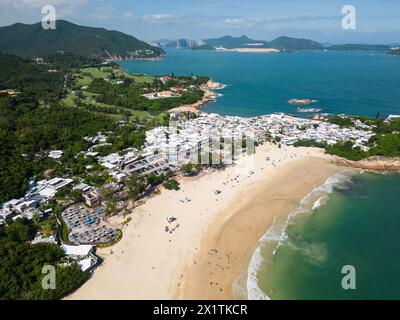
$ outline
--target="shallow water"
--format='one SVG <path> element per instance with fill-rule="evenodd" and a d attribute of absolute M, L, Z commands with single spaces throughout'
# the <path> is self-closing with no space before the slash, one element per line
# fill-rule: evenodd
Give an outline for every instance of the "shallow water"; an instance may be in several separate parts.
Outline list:
<path fill-rule="evenodd" d="M 294 98 L 309 98 L 321 101 L 309 107 L 322 108 L 323 112 L 339 114 L 341 113 L 358 114 L 374 117 L 379 112 L 383 115 L 400 113 L 400 57 L 388 56 L 382 53 L 348 52 L 304 52 L 271 54 L 200 51 L 170 49 L 166 58 L 160 61 L 123 61 L 119 63 L 130 73 L 143 73 L 153 75 L 160 75 L 171 73 L 178 75 L 206 75 L 227 85 L 225 89 L 218 92 L 224 95 L 215 102 L 207 105 L 202 110 L 226 115 L 253 116 L 278 112 L 295 113 L 297 108 L 287 102 Z"/>
<path fill-rule="evenodd" d="M 278 244 L 274 237 L 266 237 L 254 257 L 250 271 L 256 275 L 256 281 L 249 281 L 250 298 L 257 299 L 264 297 L 272 299 L 400 299 L 400 200 L 398 196 L 400 191 L 400 174 L 389 174 L 363 173 L 351 175 L 351 179 L 345 178 L 334 183 L 332 193 L 327 189 L 314 191 L 309 200 L 304 202 L 301 208 L 289 222 L 284 232 L 283 240 Z M 356 290 L 344 290 L 342 286 L 342 268 L 346 265 L 354 266 L 356 273 L 355 281 Z M 313 210 L 313 205 L 322 197 L 322 204 Z"/>

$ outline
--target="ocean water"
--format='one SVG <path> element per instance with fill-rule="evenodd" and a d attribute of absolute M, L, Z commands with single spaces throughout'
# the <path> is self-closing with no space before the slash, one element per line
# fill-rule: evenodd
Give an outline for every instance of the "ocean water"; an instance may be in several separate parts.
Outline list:
<path fill-rule="evenodd" d="M 302 200 L 297 210 L 286 217 L 276 221 L 271 229 L 267 231 L 254 255 L 249 267 L 246 291 L 250 299 L 400 299 L 400 175 L 352 171 L 332 176 L 323 186 L 317 188 Z M 254 116 L 276 112 L 295 113 L 296 108 L 286 102 L 293 98 L 312 98 L 320 101 L 315 107 L 322 108 L 324 112 L 338 114 L 342 113 L 375 116 L 378 111 L 381 115 L 400 114 L 400 58 L 387 56 L 381 53 L 341 52 L 306 52 L 278 54 L 252 54 L 181 50 L 168 50 L 167 58 L 157 62 L 141 61 L 124 61 L 120 63 L 128 72 L 155 75 L 170 73 L 181 75 L 197 74 L 210 76 L 215 80 L 227 85 L 218 101 L 205 106 L 204 110 L 225 115 Z M 342 267 L 352 265 L 356 272 L 356 290 L 343 290 L 342 285 Z"/>
<path fill-rule="evenodd" d="M 383 115 L 400 113 L 400 57 L 388 56 L 382 53 L 348 52 L 304 52 L 272 54 L 221 52 L 169 49 L 165 59 L 158 61 L 123 61 L 119 63 L 130 73 L 143 73 L 151 75 L 161 75 L 171 73 L 178 75 L 209 75 L 216 81 L 224 83 L 228 87 L 218 92 L 224 95 L 216 101 L 204 107 L 204 111 L 213 112 L 225 115 L 254 116 L 276 112 L 295 113 L 296 107 L 287 103 L 292 98 L 309 98 L 321 101 L 312 107 L 323 108 L 323 112 L 336 114 L 345 113 L 375 117 L 378 111 Z"/>
<path fill-rule="evenodd" d="M 364 172 L 360 174 L 354 172 L 332 176 L 323 186 L 316 189 L 303 200 L 300 206 L 285 223 L 277 223 L 266 233 L 253 257 L 249 270 L 248 292 L 251 299 L 400 299 L 400 196 L 400 174 L 381 174 Z M 355 290 L 343 290 L 342 279 L 347 274 L 342 274 L 342 268 L 349 265 L 355 267 Z"/>

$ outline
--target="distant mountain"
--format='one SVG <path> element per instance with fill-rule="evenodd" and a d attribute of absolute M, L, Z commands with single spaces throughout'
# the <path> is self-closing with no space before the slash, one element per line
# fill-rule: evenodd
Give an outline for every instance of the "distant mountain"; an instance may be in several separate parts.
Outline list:
<path fill-rule="evenodd" d="M 328 42 L 323 42 L 320 44 L 322 44 L 324 48 L 325 46 L 325 48 L 333 46 L 335 44 Z"/>
<path fill-rule="evenodd" d="M 209 39 L 205 40 L 204 41 L 206 45 L 214 47 L 214 48 L 219 47 L 223 47 L 227 49 L 240 48 L 254 48 L 258 47 L 263 48 L 268 47 L 268 42 L 259 40 L 255 40 L 251 39 L 244 35 L 240 37 L 224 36 L 220 38 Z"/>
<path fill-rule="evenodd" d="M 28 57 L 29 56 L 38 56 L 56 53 L 59 51 L 65 51 L 84 56 L 94 56 L 104 58 L 124 59 L 127 58 L 149 58 L 162 56 L 165 52 L 160 48 L 154 47 L 129 35 L 116 31 L 109 31 L 105 29 L 81 26 L 66 21 L 60 20 L 57 22 L 55 30 L 45 30 L 40 23 L 30 25 L 18 23 L 10 26 L 0 28 L 0 51 Z"/>
<path fill-rule="evenodd" d="M 322 44 L 318 43 L 318 42 L 307 39 L 301 39 L 286 37 L 279 37 L 269 43 L 270 47 L 283 50 L 319 50 L 323 49 L 323 48 Z"/>
<path fill-rule="evenodd" d="M 388 51 L 390 50 L 390 46 L 386 45 L 381 45 L 361 44 L 337 44 L 339 45 L 334 45 L 327 48 L 328 50 L 341 51 Z"/>
<path fill-rule="evenodd" d="M 390 50 L 387 54 L 389 55 L 396 56 L 400 56 L 400 49 L 392 49 L 394 50 Z"/>
<path fill-rule="evenodd" d="M 227 49 L 240 48 L 272 48 L 291 51 L 294 50 L 320 50 L 324 47 L 320 43 L 310 40 L 304 39 L 300 39 L 285 37 L 280 37 L 270 42 L 265 41 L 261 40 L 255 40 L 250 38 L 246 36 L 237 37 L 227 36 L 222 37 L 214 39 L 209 39 L 205 40 L 205 46 L 203 46 L 203 49 L 208 49 L 211 47 L 223 47 Z M 202 49 L 201 47 L 197 49 Z"/>

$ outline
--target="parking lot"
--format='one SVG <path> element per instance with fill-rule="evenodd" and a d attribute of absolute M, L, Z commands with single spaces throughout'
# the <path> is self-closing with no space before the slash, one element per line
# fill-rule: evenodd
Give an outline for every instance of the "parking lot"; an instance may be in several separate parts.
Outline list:
<path fill-rule="evenodd" d="M 174 170 L 175 168 L 174 166 L 170 164 L 165 160 L 160 160 L 156 162 L 152 162 L 150 163 L 145 159 L 139 161 L 138 162 L 127 165 L 125 169 L 125 173 L 129 175 L 134 174 L 149 174 L 154 172 L 158 175 L 168 170 Z"/>
<path fill-rule="evenodd" d="M 104 208 L 98 208 L 90 210 L 83 206 L 71 206 L 61 214 L 62 218 L 70 230 L 69 239 L 73 244 L 86 244 L 107 243 L 113 241 L 117 235 L 117 231 L 114 229 L 102 224 L 102 218 L 104 215 Z"/>

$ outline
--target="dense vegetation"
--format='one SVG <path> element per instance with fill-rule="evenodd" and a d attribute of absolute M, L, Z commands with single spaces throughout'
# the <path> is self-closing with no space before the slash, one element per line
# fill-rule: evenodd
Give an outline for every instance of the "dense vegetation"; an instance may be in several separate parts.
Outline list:
<path fill-rule="evenodd" d="M 157 114 L 164 111 L 186 104 L 192 104 L 202 99 L 204 92 L 196 87 L 208 81 L 209 77 L 179 77 L 164 84 L 155 78 L 153 83 L 137 83 L 132 79 L 125 79 L 122 84 L 116 84 L 101 78 L 93 80 L 85 91 L 90 93 L 95 94 L 94 102 L 105 105 L 122 107 L 128 109 L 139 111 L 147 111 L 153 114 Z M 143 96 L 143 94 L 154 91 L 163 91 L 168 90 L 173 86 L 197 86 L 189 89 L 185 92 L 181 93 L 180 97 L 176 97 L 164 99 L 150 100 Z M 78 99 L 76 99 L 74 103 L 79 105 Z M 90 106 L 86 108 L 94 108 L 94 106 Z M 77 97 L 79 99 L 79 92 Z"/>
<path fill-rule="evenodd" d="M 351 118 L 338 116 L 332 116 L 334 117 L 330 117 L 328 120 L 329 123 L 338 125 L 341 127 L 348 127 L 353 125 L 353 122 Z"/>
<path fill-rule="evenodd" d="M 72 109 L 60 106 L 57 101 L 62 96 L 63 76 L 56 74 L 50 74 L 47 70 L 51 65 L 45 66 L 10 55 L 0 54 L 0 80 L 2 89 L 16 89 L 21 92 L 14 97 L 4 94 L 0 95 L 0 203 L 20 196 L 26 191 L 28 177 L 34 173 L 39 173 L 49 165 L 49 160 L 39 160 L 43 158 L 41 152 L 53 149 L 62 149 L 73 152 L 78 152 L 87 147 L 82 138 L 87 135 L 113 128 L 113 122 L 106 117 L 95 115 L 87 111 L 76 108 Z M 60 66 L 64 57 L 53 57 Z M 67 56 L 69 62 L 80 58 Z M 42 101 L 46 101 L 45 106 Z"/>
<path fill-rule="evenodd" d="M 160 48 L 154 47 L 129 35 L 115 31 L 111 31 L 101 28 L 96 28 L 81 26 L 65 21 L 58 20 L 55 30 L 47 30 L 43 29 L 41 23 L 30 25 L 18 23 L 10 26 L 0 28 L 0 51 L 28 57 L 54 54 L 61 50 L 88 57 L 91 56 L 106 58 L 117 56 L 122 58 L 129 57 L 151 57 L 163 55 L 164 51 Z"/>
<path fill-rule="evenodd" d="M 52 99 L 59 98 L 63 91 L 64 76 L 60 73 L 49 73 L 47 68 L 36 64 L 29 60 L 22 59 L 12 55 L 0 53 L 0 90 L 9 89 L 14 89 L 22 92 L 26 99 L 30 99 L 35 96 L 38 99 Z"/>
<path fill-rule="evenodd" d="M 373 156 L 400 157 L 400 119 L 393 119 L 390 121 L 385 121 L 379 118 L 375 119 L 370 119 L 363 117 L 356 117 L 364 122 L 374 126 L 375 135 L 369 140 L 368 145 L 371 148 L 367 151 L 364 151 L 357 147 L 350 141 L 345 142 L 341 141 L 334 145 L 329 145 L 311 140 L 303 140 L 297 141 L 294 145 L 298 147 L 300 146 L 324 148 L 328 154 L 336 155 L 350 160 L 357 161 Z M 336 116 L 330 118 L 328 121 L 345 127 L 353 124 L 351 118 L 345 118 Z"/>
<path fill-rule="evenodd" d="M 74 263 L 67 266 L 61 266 L 61 262 L 65 261 L 64 253 L 60 247 L 52 244 L 39 244 L 33 245 L 28 242 L 33 239 L 36 232 L 36 226 L 31 222 L 19 219 L 15 222 L 10 222 L 8 226 L 0 226 L 0 300 L 25 300 L 30 299 L 34 300 L 55 299 L 61 298 L 67 294 L 87 280 L 88 275 L 80 270 L 78 266 Z M 56 269 L 56 290 L 44 290 L 42 287 L 42 280 L 45 274 L 42 274 L 42 268 L 46 265 L 54 266 Z"/>
<path fill-rule="evenodd" d="M 100 186 L 109 180 L 107 173 L 91 159 L 77 154 L 88 149 L 89 143 L 82 138 L 100 132 L 113 131 L 107 141 L 113 145 L 99 148 L 100 155 L 105 155 L 131 147 L 139 149 L 145 143 L 145 131 L 157 125 L 167 125 L 169 118 L 167 114 L 158 114 L 163 110 L 181 103 L 190 103 L 198 100 L 201 96 L 199 90 L 193 90 L 180 98 L 166 99 L 172 101 L 149 101 L 140 94 L 146 86 L 162 89 L 166 86 L 156 80 L 153 85 L 146 82 L 135 82 L 135 78 L 127 78 L 123 85 L 112 84 L 102 80 L 94 80 L 90 87 L 96 94 L 96 100 L 114 104 L 110 105 L 104 103 L 86 102 L 79 90 L 73 104 L 68 106 L 60 102 L 64 95 L 61 89 L 64 84 L 64 77 L 48 73 L 47 69 L 57 67 L 67 74 L 75 74 L 75 68 L 96 64 L 97 60 L 68 54 L 57 55 L 46 57 L 46 65 L 39 65 L 35 62 L 4 54 L 0 54 L 0 77 L 2 89 L 16 88 L 20 93 L 13 97 L 6 94 L 0 95 L 0 143 L 2 147 L 0 151 L 0 203 L 23 195 L 27 188 L 28 178 L 34 175 L 38 178 L 44 178 L 43 172 L 48 171 L 47 177 L 68 175 L 72 177 L 79 176 L 91 185 Z M 131 124 L 120 127 L 112 116 L 130 116 L 130 110 L 146 109 L 157 115 L 149 118 L 137 119 L 138 124 Z M 177 85 L 182 81 L 193 85 L 206 82 L 208 78 L 182 78 L 171 80 L 167 85 Z M 61 160 L 55 161 L 47 158 L 47 150 L 64 150 L 65 154 Z M 66 88 L 75 85 L 75 78 L 71 76 Z M 88 165 L 93 167 L 92 171 L 85 170 Z"/>
<path fill-rule="evenodd" d="M 72 109 L 63 107 L 55 103 L 46 108 L 38 106 L 38 101 L 21 101 L 20 97 L 13 98 L 5 96 L 0 96 L 0 143 L 1 147 L 0 152 L 0 203 L 12 198 L 21 196 L 26 190 L 28 177 L 34 173 L 41 173 L 46 166 L 50 165 L 48 160 L 41 160 L 41 151 L 49 150 L 62 149 L 71 155 L 84 150 L 88 147 L 82 137 L 100 131 L 110 129 L 114 126 L 111 120 L 105 117 L 92 114 L 87 111 L 76 108 Z"/>

